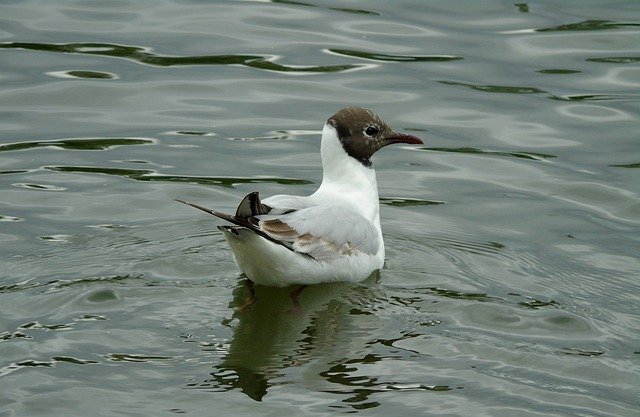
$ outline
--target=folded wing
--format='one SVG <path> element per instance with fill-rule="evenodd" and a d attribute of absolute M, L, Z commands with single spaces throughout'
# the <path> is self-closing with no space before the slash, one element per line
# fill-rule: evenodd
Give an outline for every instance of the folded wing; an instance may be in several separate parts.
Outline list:
<path fill-rule="evenodd" d="M 380 241 L 377 229 L 370 221 L 349 207 L 344 206 L 324 205 L 305 207 L 301 201 L 291 201 L 281 207 L 275 206 L 285 202 L 273 197 L 265 200 L 270 204 L 262 203 L 256 191 L 246 196 L 239 205 L 235 215 L 229 215 L 205 208 L 196 204 L 179 200 L 178 201 L 218 217 L 236 225 L 249 229 L 261 236 L 288 249 L 319 260 L 328 260 L 350 255 L 359 252 L 375 256 L 379 249 Z"/>
<path fill-rule="evenodd" d="M 377 253 L 380 244 L 377 230 L 371 222 L 358 213 L 347 207 L 323 205 L 305 208 L 280 215 L 258 215 L 258 228 L 273 238 L 290 244 L 295 251 L 307 254 L 318 260 L 327 260 L 350 255 L 356 252 L 361 252 L 372 255 Z"/>

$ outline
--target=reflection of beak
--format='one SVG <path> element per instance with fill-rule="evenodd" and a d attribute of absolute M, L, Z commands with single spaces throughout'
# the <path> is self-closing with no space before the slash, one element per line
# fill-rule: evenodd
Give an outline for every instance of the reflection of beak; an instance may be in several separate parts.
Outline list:
<path fill-rule="evenodd" d="M 423 141 L 419 138 L 415 136 L 407 134 L 401 133 L 393 132 L 391 136 L 387 137 L 383 140 L 384 146 L 397 143 L 414 144 L 423 144 Z"/>

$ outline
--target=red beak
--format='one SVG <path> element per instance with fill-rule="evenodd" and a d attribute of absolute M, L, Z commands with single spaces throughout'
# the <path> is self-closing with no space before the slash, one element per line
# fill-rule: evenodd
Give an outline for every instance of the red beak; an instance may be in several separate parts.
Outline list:
<path fill-rule="evenodd" d="M 394 132 L 392 136 L 385 138 L 386 145 L 391 144 L 397 143 L 416 144 L 423 144 L 423 141 L 419 138 L 415 136 L 407 134 Z"/>

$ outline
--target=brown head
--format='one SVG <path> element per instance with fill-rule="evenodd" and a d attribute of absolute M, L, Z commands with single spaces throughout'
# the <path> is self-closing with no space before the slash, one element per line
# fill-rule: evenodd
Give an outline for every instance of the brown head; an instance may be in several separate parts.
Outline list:
<path fill-rule="evenodd" d="M 343 148 L 348 155 L 359 161 L 365 166 L 371 166 L 371 156 L 380 149 L 388 145 L 396 143 L 417 144 L 423 144 L 421 139 L 412 135 L 395 132 L 377 115 L 367 109 L 356 107 L 344 108 L 328 119 L 328 123 L 336 129 L 338 136 Z"/>

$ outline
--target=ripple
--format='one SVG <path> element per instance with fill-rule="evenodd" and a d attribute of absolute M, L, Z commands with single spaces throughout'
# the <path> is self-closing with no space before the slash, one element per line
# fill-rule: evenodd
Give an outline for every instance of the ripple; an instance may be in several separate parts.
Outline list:
<path fill-rule="evenodd" d="M 30 322 L 23 324 L 18 327 L 21 329 L 33 329 L 54 330 L 66 330 L 71 329 L 71 326 L 67 324 L 46 325 L 37 321 L 33 321 L 35 322 Z"/>
<path fill-rule="evenodd" d="M 459 307 L 459 314 L 450 319 L 457 321 L 460 328 L 481 329 L 488 333 L 497 332 L 534 338 L 543 338 L 550 334 L 562 334 L 566 340 L 586 341 L 601 333 L 598 329 L 591 325 L 588 320 L 576 314 L 563 310 L 556 309 L 542 310 L 516 310 L 516 307 L 501 305 L 495 303 L 489 304 L 474 303 Z"/>
<path fill-rule="evenodd" d="M 86 227 L 97 229 L 115 231 L 126 230 L 134 228 L 131 226 L 119 224 L 93 224 L 91 225 L 87 225 Z"/>
<path fill-rule="evenodd" d="M 139 363 L 152 362 L 156 362 L 160 363 L 175 359 L 173 357 L 167 356 L 159 356 L 139 354 L 113 353 L 111 353 L 104 356 L 107 359 L 114 362 L 134 362 Z"/>
<path fill-rule="evenodd" d="M 87 173 L 103 174 L 123 177 L 139 181 L 188 183 L 206 185 L 216 185 L 228 188 L 234 188 L 237 184 L 256 183 L 270 183 L 290 185 L 302 185 L 313 184 L 313 181 L 293 178 L 275 177 L 263 177 L 259 176 L 251 177 L 219 177 L 197 176 L 171 175 L 160 174 L 151 170 L 133 169 L 87 166 L 49 166 L 44 168 L 60 172 Z"/>
<path fill-rule="evenodd" d="M 438 205 L 445 204 L 445 201 L 429 200 L 425 200 L 412 198 L 390 197 L 381 197 L 379 200 L 381 204 L 392 206 L 407 206 L 430 205 Z"/>
<path fill-rule="evenodd" d="M 60 78 L 77 79 L 116 79 L 120 78 L 115 74 L 106 72 L 93 71 L 87 70 L 70 70 L 66 71 L 52 71 L 45 73 L 51 76 Z"/>
<path fill-rule="evenodd" d="M 421 147 L 417 150 L 454 153 L 475 154 L 511 157 L 530 160 L 541 161 L 557 157 L 554 155 L 550 154 L 527 152 L 510 152 L 486 150 L 475 148 L 466 147 L 462 148 L 445 148 L 425 147 Z"/>
<path fill-rule="evenodd" d="M 358 14 L 373 15 L 377 16 L 381 15 L 377 12 L 370 10 L 363 9 L 345 8 L 332 7 L 320 6 L 315 4 L 298 1 L 290 0 L 268 0 L 269 2 L 279 4 L 294 5 L 298 6 L 315 7 L 321 7 L 330 10 Z"/>
<path fill-rule="evenodd" d="M 579 102 L 584 101 L 607 101 L 618 100 L 631 99 L 636 98 L 632 95 L 615 95 L 593 94 L 583 94 L 581 95 L 568 95 L 564 96 L 550 95 L 549 98 L 554 100 L 565 101 L 575 101 Z"/>
<path fill-rule="evenodd" d="M 91 364 L 97 364 L 98 362 L 99 361 L 81 359 L 67 356 L 55 356 L 51 359 L 55 362 L 62 362 L 80 365 Z"/>
<path fill-rule="evenodd" d="M 621 64 L 634 63 L 640 61 L 640 57 L 636 56 L 631 57 L 615 57 L 593 58 L 589 58 L 585 59 L 585 61 L 601 63 Z"/>
<path fill-rule="evenodd" d="M 274 62 L 280 57 L 272 55 L 246 55 L 238 54 L 191 56 L 169 56 L 152 53 L 150 48 L 143 47 L 101 43 L 80 43 L 58 44 L 22 42 L 0 42 L 0 49 L 16 49 L 73 54 L 98 55 L 125 59 L 148 65 L 162 67 L 204 65 L 238 65 L 256 69 L 288 73 L 334 73 L 370 67 L 357 64 L 327 65 L 323 66 L 295 65 L 285 65 Z"/>
<path fill-rule="evenodd" d="M 640 168 L 640 162 L 636 162 L 638 163 L 620 164 L 609 165 L 612 167 L 631 168 Z"/>
<path fill-rule="evenodd" d="M 143 274 L 129 274 L 127 275 L 121 275 L 99 276 L 65 280 L 56 280 L 48 282 L 46 285 L 50 286 L 52 290 L 55 290 L 71 286 L 93 284 L 98 283 L 102 284 L 109 283 L 107 284 L 122 283 L 131 280 L 139 280 L 143 278 Z"/>
<path fill-rule="evenodd" d="M 6 215 L 0 215 L 0 222 L 17 222 L 22 221 L 25 219 L 18 217 Z"/>
<path fill-rule="evenodd" d="M 378 407 L 381 403 L 372 399 L 371 396 L 391 391 L 431 391 L 436 392 L 449 391 L 462 388 L 444 384 L 432 385 L 415 382 L 407 382 L 403 383 L 397 382 L 393 379 L 385 381 L 385 375 L 367 375 L 368 371 L 372 371 L 385 365 L 380 362 L 392 363 L 395 358 L 391 355 L 380 356 L 375 354 L 369 354 L 363 357 L 342 361 L 334 364 L 318 374 L 330 384 L 324 391 L 329 393 L 350 395 L 341 401 L 341 406 L 336 405 L 332 407 L 356 410 L 363 410 Z M 399 378 L 399 376 L 394 377 L 389 374 L 388 378 Z M 392 364 L 386 364 L 390 368 Z"/>
<path fill-rule="evenodd" d="M 490 296 L 485 293 L 478 293 L 464 292 L 436 287 L 418 288 L 420 287 L 414 289 L 418 291 L 423 291 L 444 298 L 464 300 L 484 302 L 495 300 L 502 300 L 498 297 Z"/>
<path fill-rule="evenodd" d="M 600 356 L 604 354 L 604 351 L 595 351 L 587 350 L 576 348 L 565 348 L 561 350 L 560 349 L 560 353 L 571 355 L 584 356 L 589 357 Z"/>
<path fill-rule="evenodd" d="M 550 27 L 538 29 L 535 30 L 539 32 L 574 31 L 593 31 L 617 29 L 629 27 L 635 27 L 640 26 L 640 23 L 630 22 L 615 22 L 607 20 L 585 20 L 585 21 L 574 23 Z"/>
<path fill-rule="evenodd" d="M 559 74 L 557 75 L 572 74 L 581 73 L 583 72 L 579 70 L 561 69 L 543 69 L 541 70 L 537 70 L 536 72 L 544 74 Z"/>
<path fill-rule="evenodd" d="M 114 289 L 108 288 L 102 289 L 95 291 L 88 295 L 84 298 L 90 303 L 111 303 L 119 301 L 122 298 Z"/>
<path fill-rule="evenodd" d="M 617 122 L 634 120 L 634 116 L 631 115 L 622 110 L 591 104 L 567 104 L 556 107 L 556 111 L 562 115 L 570 117 L 584 121 L 601 123 L 602 122 Z"/>
<path fill-rule="evenodd" d="M 533 94 L 546 93 L 546 91 L 534 87 L 518 86 L 490 85 L 483 85 L 467 83 L 457 82 L 453 81 L 441 80 L 439 83 L 447 85 L 468 87 L 469 88 L 480 91 L 494 93 L 523 94 Z"/>
<path fill-rule="evenodd" d="M 135 137 L 113 138 L 105 138 L 98 137 L 94 138 L 74 138 L 46 141 L 30 141 L 9 143 L 0 145 L 0 152 L 19 151 L 28 149 L 52 147 L 68 150 L 105 150 L 120 146 L 141 145 L 153 144 L 157 140 L 150 138 Z"/>
<path fill-rule="evenodd" d="M 31 359 L 13 363 L 0 368 L 0 377 L 8 374 L 23 368 L 43 367 L 48 368 L 54 367 L 58 363 L 65 363 L 78 365 L 97 364 L 97 361 L 85 359 L 81 359 L 69 356 L 55 356 L 49 361 L 40 361 Z"/>
<path fill-rule="evenodd" d="M 362 51 L 358 50 L 340 49 L 327 49 L 326 51 L 337 55 L 353 57 L 376 61 L 405 62 L 444 62 L 462 60 L 464 57 L 449 55 L 399 55 Z"/>
<path fill-rule="evenodd" d="M 217 136 L 217 134 L 212 132 L 202 131 L 168 131 L 163 134 L 170 135 L 192 136 Z"/>
<path fill-rule="evenodd" d="M 48 235 L 38 236 L 39 239 L 49 242 L 68 242 L 71 235 L 62 234 L 59 234 L 55 235 Z"/>
<path fill-rule="evenodd" d="M 48 185 L 32 183 L 13 183 L 12 185 L 16 187 L 44 191 L 63 191 L 68 189 L 66 188 L 52 185 Z"/>
<path fill-rule="evenodd" d="M 122 283 L 129 280 L 137 280 L 142 278 L 143 274 L 131 275 L 122 275 L 98 276 L 64 280 L 60 279 L 56 279 L 43 282 L 33 281 L 26 281 L 13 284 L 5 285 L 0 286 L 0 294 L 5 293 L 10 293 L 35 288 L 48 287 L 47 292 L 54 292 L 65 287 L 80 285 L 89 285 L 98 283 L 102 284 L 109 283 L 107 284 Z M 81 318 L 88 320 L 93 319 L 105 319 L 101 316 L 96 316 L 86 315 Z"/>
<path fill-rule="evenodd" d="M 0 175 L 4 175 L 19 174 L 31 172 L 31 170 L 26 170 L 21 169 L 17 170 L 0 170 Z"/>

